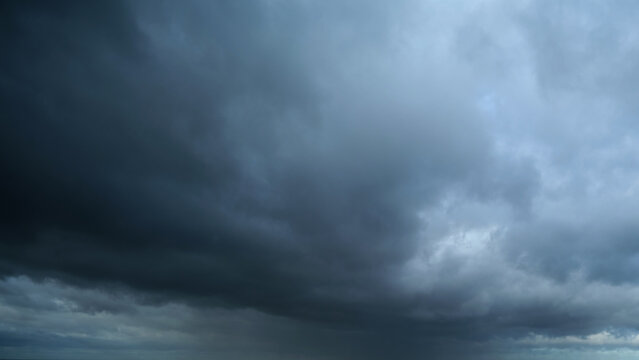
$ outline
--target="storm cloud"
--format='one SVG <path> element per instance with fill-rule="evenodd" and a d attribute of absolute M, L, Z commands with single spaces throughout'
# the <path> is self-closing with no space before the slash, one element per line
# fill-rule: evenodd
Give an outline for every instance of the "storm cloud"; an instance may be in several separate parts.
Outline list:
<path fill-rule="evenodd" d="M 11 358 L 102 358 L 346 359 L 501 358 L 506 359 L 629 358 L 639 344 L 639 218 L 639 135 L 635 124 L 639 30 L 634 21 L 639 6 L 623 1 L 490 1 L 450 3 L 406 0 L 392 3 L 383 1 L 204 1 L 6 2 L 1 5 L 0 150 L 0 356 Z"/>

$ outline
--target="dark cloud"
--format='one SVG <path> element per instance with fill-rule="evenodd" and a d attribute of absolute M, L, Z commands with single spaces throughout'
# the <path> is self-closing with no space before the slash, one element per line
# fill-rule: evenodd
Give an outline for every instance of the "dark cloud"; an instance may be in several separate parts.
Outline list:
<path fill-rule="evenodd" d="M 319 301 L 321 292 L 339 291 L 343 287 L 365 292 L 379 281 L 385 266 L 394 264 L 410 251 L 415 227 L 414 208 L 435 197 L 448 181 L 462 181 L 476 166 L 459 144 L 479 149 L 471 152 L 482 156 L 481 134 L 468 134 L 458 123 L 469 123 L 458 115 L 400 98 L 384 89 L 353 93 L 353 98 L 323 100 L 311 78 L 326 73 L 302 62 L 301 43 L 312 35 L 323 23 L 302 26 L 302 35 L 291 35 L 290 44 L 280 45 L 280 33 L 287 31 L 289 13 L 277 14 L 275 9 L 221 3 L 196 10 L 180 9 L 137 19 L 128 6 L 112 3 L 104 12 L 87 5 L 15 9 L 6 48 L 12 48 L 6 85 L 5 167 L 10 176 L 5 187 L 5 268 L 32 268 L 88 279 L 124 282 L 136 287 L 205 296 L 230 297 L 230 302 L 298 311 L 287 302 Z M 289 5 L 282 10 L 304 19 L 314 10 Z M 37 47 L 35 55 L 19 48 L 16 43 Z M 439 122 L 441 116 L 450 117 L 450 125 Z M 41 27 L 33 23 L 38 16 L 44 19 Z M 367 80 L 376 86 L 385 78 Z M 370 108 L 370 100 L 381 102 Z M 272 46 L 285 47 L 274 52 Z"/>
<path fill-rule="evenodd" d="M 226 352 L 230 358 L 421 358 L 428 355 L 454 359 L 547 344 L 595 334 L 608 343 L 621 340 L 603 330 L 638 328 L 625 314 L 634 313 L 637 226 L 633 217 L 637 170 L 634 131 L 624 137 L 633 107 L 632 85 L 604 68 L 616 64 L 632 74 L 625 56 L 633 53 L 633 38 L 608 42 L 634 27 L 624 15 L 619 22 L 599 20 L 596 14 L 621 12 L 610 5 L 536 2 L 507 8 L 499 1 L 453 8 L 447 5 L 406 1 L 392 6 L 383 2 L 322 3 L 263 1 L 50 3 L 31 1 L 2 4 L 0 162 L 4 174 L 0 191 L 0 271 L 3 277 L 1 310 L 11 315 L 12 326 L 0 327 L 3 349 L 34 344 L 39 348 L 116 349 L 120 343 L 155 358 L 154 350 L 175 348 L 195 356 Z M 142 329 L 128 342 L 98 330 L 120 322 Z M 40 333 L 31 322 L 20 325 L 19 312 L 38 314 L 50 320 Z M 235 328 L 231 351 L 211 334 Z M 176 317 L 180 325 L 156 339 L 148 335 Z"/>

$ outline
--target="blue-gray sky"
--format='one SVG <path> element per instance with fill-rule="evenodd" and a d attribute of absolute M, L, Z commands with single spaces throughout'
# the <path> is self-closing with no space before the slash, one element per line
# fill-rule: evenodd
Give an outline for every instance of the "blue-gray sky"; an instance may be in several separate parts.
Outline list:
<path fill-rule="evenodd" d="M 636 118 L 639 108 L 639 4 L 632 1 L 427 1 L 257 1 L 5 1 L 0 6 L 0 169 L 0 358 L 57 359 L 323 359 L 639 359 L 639 129 Z"/>

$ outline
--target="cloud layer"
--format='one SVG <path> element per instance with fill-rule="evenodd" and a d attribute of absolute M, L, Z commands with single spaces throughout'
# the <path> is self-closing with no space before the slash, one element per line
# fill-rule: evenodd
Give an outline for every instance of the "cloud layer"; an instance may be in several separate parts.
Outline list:
<path fill-rule="evenodd" d="M 0 163 L 5 174 L 0 192 L 0 309 L 9 321 L 0 330 L 0 356 L 103 358 L 102 348 L 119 357 L 192 358 L 223 354 L 230 359 L 306 358 L 329 359 L 443 357 L 562 358 L 584 344 L 610 358 L 635 347 L 639 288 L 634 274 L 638 271 L 639 146 L 634 121 L 639 30 L 632 20 L 639 8 L 628 2 L 483 1 L 454 4 L 409 0 L 398 2 L 201 2 L 7 3 L 2 5 Z"/>

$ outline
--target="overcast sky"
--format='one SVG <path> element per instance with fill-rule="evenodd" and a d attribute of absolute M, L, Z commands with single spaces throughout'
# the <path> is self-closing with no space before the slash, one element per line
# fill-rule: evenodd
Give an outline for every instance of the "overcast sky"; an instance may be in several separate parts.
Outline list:
<path fill-rule="evenodd" d="M 639 12 L 637 1 L 548 0 L 402 1 L 371 0 L 111 1 L 16 1 L 0 6 L 0 358 L 92 360 L 112 359 L 331 360 L 503 359 L 508 360 L 639 359 Z"/>

